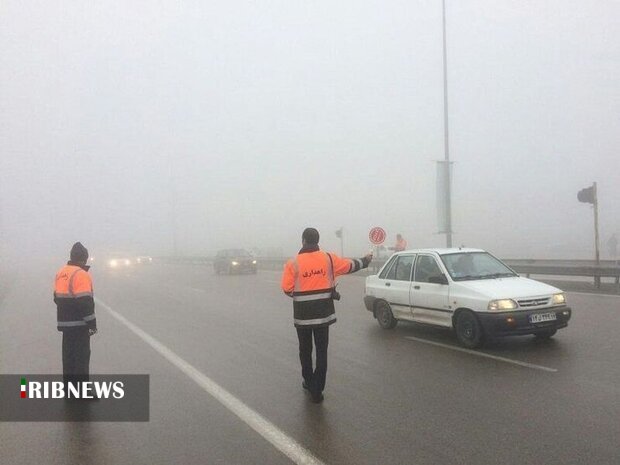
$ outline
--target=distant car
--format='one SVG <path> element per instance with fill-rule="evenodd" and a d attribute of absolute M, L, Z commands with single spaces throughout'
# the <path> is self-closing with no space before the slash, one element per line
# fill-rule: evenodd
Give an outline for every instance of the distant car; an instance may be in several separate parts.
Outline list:
<path fill-rule="evenodd" d="M 480 347 L 487 337 L 532 334 L 540 338 L 551 338 L 559 328 L 566 327 L 573 311 L 567 305 L 565 295 L 561 290 L 546 284 L 520 276 L 498 259 L 481 249 L 419 249 L 394 253 L 377 274 L 366 278 L 364 302 L 367 310 L 371 311 L 382 328 L 393 329 L 400 320 L 410 321 L 454 329 L 458 340 L 464 346 L 470 348 Z"/>
<path fill-rule="evenodd" d="M 217 274 L 224 273 L 232 274 L 235 273 L 257 273 L 257 261 L 252 254 L 243 249 L 225 249 L 217 252 L 214 262 L 214 270 Z"/>
<path fill-rule="evenodd" d="M 136 261 L 137 264 L 151 264 L 153 261 L 152 257 L 148 256 L 138 256 L 135 261 Z"/>
<path fill-rule="evenodd" d="M 132 265 L 132 261 L 129 256 L 119 255 L 112 255 L 106 260 L 106 264 L 108 268 L 116 269 L 129 267 Z"/>

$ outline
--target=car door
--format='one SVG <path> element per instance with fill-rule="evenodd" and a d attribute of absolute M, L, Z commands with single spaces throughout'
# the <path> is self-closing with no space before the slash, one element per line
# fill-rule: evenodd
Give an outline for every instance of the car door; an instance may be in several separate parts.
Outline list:
<path fill-rule="evenodd" d="M 411 254 L 402 254 L 397 257 L 385 276 L 383 283 L 385 300 L 389 303 L 395 318 L 411 320 L 412 316 L 410 301 L 410 293 L 412 269 L 415 255 Z"/>
<path fill-rule="evenodd" d="M 419 254 L 415 263 L 415 267 L 413 277 L 413 281 L 410 292 L 410 300 L 412 311 L 414 321 L 443 326 L 451 327 L 452 310 L 449 305 L 449 289 L 448 280 L 436 260 L 434 256 L 427 254 Z"/>

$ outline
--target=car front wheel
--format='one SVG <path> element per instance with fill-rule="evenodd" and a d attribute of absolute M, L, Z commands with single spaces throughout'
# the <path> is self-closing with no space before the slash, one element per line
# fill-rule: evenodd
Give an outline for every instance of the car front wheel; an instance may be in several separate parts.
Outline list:
<path fill-rule="evenodd" d="M 378 324 L 384 329 L 394 329 L 399 321 L 395 319 L 389 306 L 386 302 L 379 302 L 376 307 L 375 314 Z"/>
<path fill-rule="evenodd" d="M 484 340 L 484 336 L 482 327 L 474 313 L 468 310 L 463 310 L 457 315 L 456 322 L 456 326 L 455 326 L 457 338 L 462 345 L 467 348 L 473 349 L 481 346 Z"/>

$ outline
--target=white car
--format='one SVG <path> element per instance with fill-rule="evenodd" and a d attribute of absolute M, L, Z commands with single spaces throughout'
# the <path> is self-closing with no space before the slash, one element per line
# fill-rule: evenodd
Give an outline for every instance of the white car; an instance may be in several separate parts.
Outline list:
<path fill-rule="evenodd" d="M 411 321 L 454 329 L 460 343 L 467 348 L 479 347 L 487 336 L 499 336 L 533 334 L 541 338 L 548 338 L 554 335 L 558 329 L 566 327 L 571 316 L 571 309 L 567 306 L 564 293 L 555 287 L 530 279 L 521 277 L 502 262 L 483 249 L 423 249 L 403 251 L 393 254 L 377 274 L 366 278 L 364 301 L 367 309 L 372 312 L 381 327 L 387 329 L 393 329 L 399 320 Z"/>

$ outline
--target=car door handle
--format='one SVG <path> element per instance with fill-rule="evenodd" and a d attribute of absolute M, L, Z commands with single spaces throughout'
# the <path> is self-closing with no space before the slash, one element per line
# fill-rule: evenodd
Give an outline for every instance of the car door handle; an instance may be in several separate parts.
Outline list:
<path fill-rule="evenodd" d="M 386 281 L 385 286 L 389 286 L 387 287 L 391 286 L 391 283 L 389 282 L 387 282 Z"/>
<path fill-rule="evenodd" d="M 418 290 L 420 289 L 420 286 L 418 285 L 416 285 L 412 287 L 415 289 Z"/>

